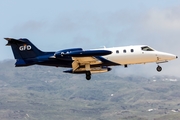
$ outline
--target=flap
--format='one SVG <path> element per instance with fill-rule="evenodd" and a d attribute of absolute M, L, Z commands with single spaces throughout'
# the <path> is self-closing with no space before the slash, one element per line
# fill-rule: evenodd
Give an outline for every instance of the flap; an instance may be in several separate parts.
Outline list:
<path fill-rule="evenodd" d="M 94 57 L 92 56 L 88 57 L 72 57 L 73 60 L 77 62 L 81 65 L 89 64 L 92 65 L 97 64 L 101 64 L 102 62 Z"/>

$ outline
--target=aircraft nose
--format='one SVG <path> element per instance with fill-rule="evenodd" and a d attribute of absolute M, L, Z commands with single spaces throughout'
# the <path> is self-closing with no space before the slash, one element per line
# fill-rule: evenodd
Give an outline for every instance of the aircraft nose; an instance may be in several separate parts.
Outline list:
<path fill-rule="evenodd" d="M 157 55 L 160 61 L 161 60 L 171 60 L 179 58 L 178 57 L 178 56 L 173 54 L 161 52 L 160 51 L 158 55 Z"/>
<path fill-rule="evenodd" d="M 170 54 L 166 56 L 168 58 L 166 59 L 172 60 L 173 59 L 177 59 L 178 57 L 178 56 L 171 54 Z"/>

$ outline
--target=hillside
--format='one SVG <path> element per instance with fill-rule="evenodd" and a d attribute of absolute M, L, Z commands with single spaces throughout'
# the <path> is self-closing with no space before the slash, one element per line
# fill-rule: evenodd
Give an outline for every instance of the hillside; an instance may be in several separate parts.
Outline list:
<path fill-rule="evenodd" d="M 105 74 L 95 74 L 90 81 L 85 80 L 85 75 L 78 75 L 66 74 L 61 71 L 65 70 L 61 68 L 49 67 L 35 66 L 19 68 L 14 68 L 14 61 L 10 60 L 0 62 L 0 119 L 3 120 L 88 120 L 158 120 L 180 120 L 180 78 L 172 76 L 158 76 L 146 77 L 145 75 L 139 76 L 120 77 L 113 74 L 113 71 Z"/>

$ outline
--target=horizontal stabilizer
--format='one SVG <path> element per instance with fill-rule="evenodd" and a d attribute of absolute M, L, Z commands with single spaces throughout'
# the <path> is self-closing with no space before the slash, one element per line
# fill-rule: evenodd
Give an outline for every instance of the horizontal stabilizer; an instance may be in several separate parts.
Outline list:
<path fill-rule="evenodd" d="M 20 39 L 8 38 L 3 38 L 9 42 L 5 45 L 8 46 L 12 45 L 11 44 L 16 42 L 20 43 L 24 43 L 26 42 Z"/>

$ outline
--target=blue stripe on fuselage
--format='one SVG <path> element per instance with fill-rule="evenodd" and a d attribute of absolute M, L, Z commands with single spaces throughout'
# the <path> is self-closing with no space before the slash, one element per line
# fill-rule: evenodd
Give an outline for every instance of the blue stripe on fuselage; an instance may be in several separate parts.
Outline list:
<path fill-rule="evenodd" d="M 69 60 L 65 59 L 66 60 L 61 59 L 50 59 L 40 62 L 41 60 L 37 63 L 40 65 L 54 66 L 63 67 L 67 67 L 71 68 L 72 66 L 72 64 L 73 60 L 71 59 L 67 59 Z M 104 58 L 100 56 L 96 56 L 95 58 L 103 62 L 101 63 L 103 64 L 93 65 L 91 66 L 111 66 L 120 65 L 122 64 L 115 63 Z"/>
<path fill-rule="evenodd" d="M 94 57 L 97 59 L 101 61 L 102 61 L 102 66 L 109 66 L 122 65 L 108 60 L 101 56 L 96 56 L 98 57 Z"/>
<path fill-rule="evenodd" d="M 63 67 L 67 67 L 71 68 L 72 67 L 72 63 L 73 61 L 71 57 L 64 57 L 64 60 L 63 58 L 61 59 L 51 58 L 49 57 L 54 55 L 54 53 L 51 54 L 49 54 L 42 56 L 37 57 L 38 61 L 38 63 L 36 64 L 41 65 L 50 66 Z"/>
<path fill-rule="evenodd" d="M 72 67 L 72 63 L 73 61 L 71 57 L 64 57 L 64 59 L 49 58 L 51 57 L 49 56 L 53 56 L 55 52 L 48 52 L 44 53 L 44 55 L 36 57 L 36 58 L 23 59 L 23 61 L 19 59 L 17 60 L 16 65 L 17 66 L 26 66 L 35 64 L 40 65 L 50 66 L 65 67 L 71 68 Z M 112 62 L 113 61 L 108 60 L 101 56 L 95 56 L 95 58 L 103 62 L 101 63 L 103 64 L 93 65 L 92 66 L 92 67 L 99 66 L 111 66 L 120 65 L 120 64 Z"/>

